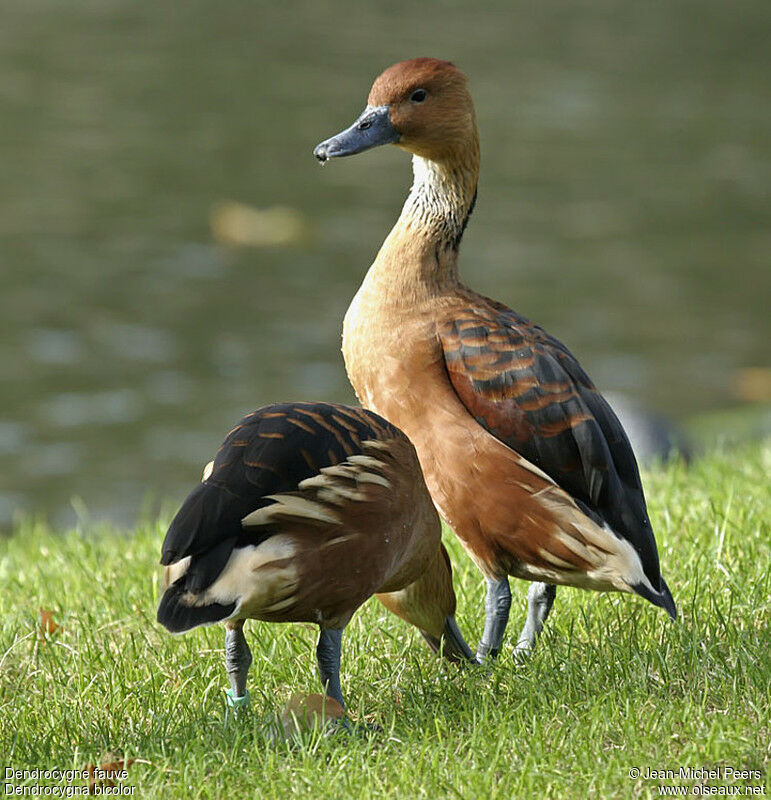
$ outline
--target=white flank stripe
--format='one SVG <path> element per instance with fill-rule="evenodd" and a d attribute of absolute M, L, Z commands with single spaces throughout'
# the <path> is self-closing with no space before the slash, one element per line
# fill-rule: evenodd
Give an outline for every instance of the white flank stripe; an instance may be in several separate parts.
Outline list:
<path fill-rule="evenodd" d="M 242 527 L 258 527 L 262 525 L 273 523 L 282 518 L 293 517 L 300 519 L 311 520 L 332 524 L 340 524 L 340 518 L 329 509 L 322 505 L 299 496 L 278 494 L 265 497 L 276 501 L 275 503 L 252 512 L 242 519 Z"/>
<path fill-rule="evenodd" d="M 355 455 L 348 457 L 347 461 L 357 465 L 374 469 L 381 469 L 385 466 L 381 461 L 371 456 L 363 455 Z"/>
<path fill-rule="evenodd" d="M 369 472 L 362 472 L 357 477 L 357 481 L 361 483 L 368 483 L 380 485 L 390 489 L 392 485 L 385 477 Z"/>
<path fill-rule="evenodd" d="M 164 572 L 164 590 L 175 582 L 187 572 L 191 559 L 190 555 L 172 564 L 165 567 Z"/>

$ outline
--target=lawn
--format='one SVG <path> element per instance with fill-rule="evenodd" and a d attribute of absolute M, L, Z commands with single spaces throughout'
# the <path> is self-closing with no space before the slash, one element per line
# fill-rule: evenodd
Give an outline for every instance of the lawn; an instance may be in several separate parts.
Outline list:
<path fill-rule="evenodd" d="M 216 626 L 173 638 L 154 622 L 159 592 L 158 556 L 167 518 L 145 522 L 129 533 L 85 523 L 80 530 L 56 531 L 37 521 L 22 522 L 11 537 L 0 540 L 0 758 L 3 768 L 75 768 L 134 757 L 127 779 L 115 787 L 136 797 L 385 798 L 615 798 L 660 796 L 659 785 L 685 785 L 693 797 L 703 780 L 645 778 L 645 770 L 713 767 L 757 770 L 756 776 L 705 781 L 720 790 L 768 792 L 771 649 L 771 534 L 769 530 L 771 441 L 704 455 L 689 466 L 676 464 L 646 472 L 644 479 L 665 574 L 681 613 L 676 623 L 640 598 L 560 589 L 547 630 L 529 661 L 516 663 L 507 649 L 491 670 L 452 667 L 434 658 L 417 633 L 372 600 L 355 616 L 344 637 L 342 677 L 352 719 L 376 722 L 384 731 L 364 736 L 310 732 L 294 743 L 271 739 L 272 721 L 293 692 L 317 692 L 314 626 L 249 624 L 246 633 L 255 658 L 250 675 L 252 710 L 226 722 L 224 699 L 223 631 Z M 473 646 L 482 629 L 483 588 L 480 576 L 448 530 L 446 535 L 455 567 L 459 625 Z M 509 644 L 524 619 L 525 584 L 515 581 Z M 2 791 L 35 791 L 36 778 L 7 780 Z M 41 626 L 41 609 L 52 612 L 52 621 Z"/>

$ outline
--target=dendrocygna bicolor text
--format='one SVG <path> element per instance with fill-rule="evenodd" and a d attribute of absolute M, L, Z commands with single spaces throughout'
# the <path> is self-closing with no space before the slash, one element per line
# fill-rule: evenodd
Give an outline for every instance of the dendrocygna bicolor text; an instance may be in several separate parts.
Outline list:
<path fill-rule="evenodd" d="M 550 334 L 505 306 L 471 291 L 458 280 L 458 248 L 476 199 L 479 166 L 479 140 L 472 101 L 464 74 L 448 61 L 420 58 L 392 65 L 374 81 L 365 110 L 350 128 L 316 146 L 314 153 L 321 162 L 392 142 L 412 154 L 414 181 L 399 219 L 383 244 L 344 318 L 343 351 L 348 375 L 361 402 L 404 430 L 415 445 L 433 500 L 488 580 L 485 628 L 477 653 L 479 658 L 499 652 L 511 604 L 508 575 L 536 581 L 530 588 L 527 619 L 516 650 L 531 649 L 552 604 L 557 584 L 607 591 L 635 592 L 676 617 L 672 596 L 660 573 L 658 553 L 633 452 L 618 419 L 569 350 Z"/>
<path fill-rule="evenodd" d="M 373 594 L 391 611 L 418 627 L 430 646 L 452 660 L 475 659 L 453 620 L 456 604 L 449 559 L 440 539 L 441 525 L 423 478 L 414 448 L 402 431 L 370 411 L 319 402 L 270 405 L 244 417 L 226 438 L 200 484 L 192 491 L 171 523 L 163 545 L 161 563 L 165 565 L 165 590 L 158 609 L 158 621 L 175 634 L 200 625 L 224 621 L 226 628 L 225 658 L 230 680 L 229 703 L 235 706 L 247 704 L 246 677 L 252 658 L 243 631 L 244 620 L 317 623 L 321 630 L 316 653 L 319 672 L 326 694 L 344 707 L 339 675 L 342 631 L 358 607 Z"/>

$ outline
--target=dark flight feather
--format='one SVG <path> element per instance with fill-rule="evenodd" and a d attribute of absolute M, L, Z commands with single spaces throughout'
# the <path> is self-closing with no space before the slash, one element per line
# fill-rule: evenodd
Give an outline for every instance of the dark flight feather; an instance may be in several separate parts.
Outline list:
<path fill-rule="evenodd" d="M 214 582 L 225 566 L 234 548 L 257 544 L 272 534 L 270 528 L 244 529 L 240 521 L 253 511 L 272 503 L 266 496 L 295 491 L 300 482 L 317 474 L 323 468 L 344 461 L 348 456 L 362 452 L 361 443 L 372 439 L 388 439 L 403 436 L 394 426 L 372 412 L 340 405 L 320 403 L 294 403 L 267 406 L 244 417 L 228 435 L 218 452 L 210 475 L 191 492 L 172 521 L 163 544 L 161 563 L 167 566 L 191 555 L 191 565 L 179 581 L 182 591 L 201 592 Z"/>
<path fill-rule="evenodd" d="M 185 603 L 183 598 L 187 593 L 184 577 L 166 589 L 158 608 L 157 617 L 158 621 L 172 633 L 181 633 L 203 624 L 212 624 L 228 618 L 236 608 L 236 602 L 225 605 L 212 603 L 206 605 L 192 606 Z"/>
<path fill-rule="evenodd" d="M 654 587 L 660 587 L 659 559 L 648 516 L 637 464 L 630 443 L 617 417 L 568 349 L 541 328 L 499 303 L 483 298 L 439 331 L 446 368 L 457 395 L 480 425 L 540 469 L 578 502 L 582 509 L 602 525 L 603 521 L 617 534 L 631 542 L 641 558 L 644 571 Z"/>

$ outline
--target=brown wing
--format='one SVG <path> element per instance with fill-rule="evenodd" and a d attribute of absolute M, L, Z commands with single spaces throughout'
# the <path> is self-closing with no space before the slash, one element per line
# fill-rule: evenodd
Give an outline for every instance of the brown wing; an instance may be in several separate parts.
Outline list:
<path fill-rule="evenodd" d="M 648 517 L 637 465 L 629 441 L 613 411 L 592 383 L 575 358 L 563 344 L 515 312 L 481 296 L 440 328 L 439 334 L 449 378 L 460 400 L 481 426 L 547 474 L 580 503 L 585 512 L 631 542 L 640 556 L 646 573 L 655 587 L 659 585 L 658 555 Z"/>
<path fill-rule="evenodd" d="M 262 529 L 245 529 L 240 522 L 249 514 L 274 502 L 267 496 L 295 491 L 301 482 L 318 474 L 322 468 L 338 464 L 350 456 L 362 453 L 362 441 L 407 438 L 395 427 L 372 412 L 340 405 L 320 403 L 296 403 L 267 406 L 244 417 L 228 435 L 218 452 L 211 471 L 203 482 L 192 491 L 172 521 L 163 544 L 161 564 L 171 564 L 187 556 L 193 556 L 186 574 L 186 589 L 193 592 L 203 591 L 219 575 L 234 547 L 258 543 L 270 535 Z"/>

